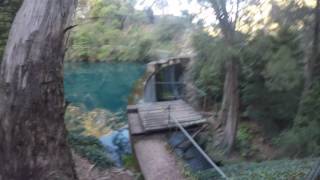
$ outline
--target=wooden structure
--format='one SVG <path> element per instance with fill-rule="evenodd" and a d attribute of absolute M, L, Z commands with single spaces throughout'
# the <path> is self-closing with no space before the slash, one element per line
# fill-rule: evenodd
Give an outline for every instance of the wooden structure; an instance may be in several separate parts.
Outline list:
<path fill-rule="evenodd" d="M 152 62 L 147 65 L 147 72 L 148 76 L 144 83 L 143 102 L 135 105 L 128 106 L 128 114 L 129 126 L 131 135 L 144 134 L 167 129 L 175 128 L 176 124 L 171 121 L 170 116 L 175 117 L 182 126 L 187 127 L 207 122 L 201 115 L 201 114 L 180 98 L 182 97 L 181 92 L 182 92 L 181 87 L 183 76 L 183 70 L 191 59 L 184 57 L 179 58 L 174 58 Z M 163 91 L 168 91 L 165 93 L 170 94 L 169 90 L 176 91 L 171 93 L 174 94 L 172 99 L 168 98 L 172 96 L 163 97 Z"/>
<path fill-rule="evenodd" d="M 207 122 L 205 121 L 207 120 L 203 118 L 200 113 L 196 112 L 189 104 L 182 100 L 172 100 L 174 101 L 151 102 L 147 103 L 143 103 L 133 106 L 129 106 L 128 109 L 129 124 L 131 135 L 143 134 L 168 129 L 177 127 L 170 117 L 173 116 L 185 127 L 187 127 Z M 135 119 L 130 117 L 135 116 Z"/>
<path fill-rule="evenodd" d="M 142 102 L 127 107 L 127 112 L 130 136 L 133 150 L 145 179 L 150 180 L 169 179 L 184 180 L 183 169 L 178 165 L 176 157 L 173 152 L 168 150 L 167 145 L 167 141 L 164 131 L 174 128 L 178 129 L 199 125 L 207 122 L 200 113 L 183 100 L 180 97 L 181 89 L 177 90 L 176 85 L 180 85 L 183 78 L 182 70 L 190 60 L 184 57 L 157 61 L 148 64 L 147 71 L 147 76 L 144 82 L 144 91 L 142 99 Z M 168 95 L 164 98 L 163 90 L 171 90 L 175 91 L 174 98 L 167 100 Z M 174 76 L 165 77 L 167 72 L 168 73 Z"/>

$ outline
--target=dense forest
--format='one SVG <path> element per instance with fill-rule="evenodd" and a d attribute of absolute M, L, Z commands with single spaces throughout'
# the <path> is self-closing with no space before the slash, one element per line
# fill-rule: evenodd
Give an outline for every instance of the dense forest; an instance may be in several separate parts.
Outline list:
<path fill-rule="evenodd" d="M 179 53 L 185 43 L 184 40 L 190 37 L 193 26 L 191 22 L 192 18 L 187 15 L 181 17 L 168 15 L 162 16 L 154 15 L 152 9 L 139 10 L 135 10 L 135 5 L 134 1 L 124 1 L 111 0 L 107 1 L 80 1 L 77 13 L 76 26 L 70 38 L 70 48 L 67 55 L 67 60 L 106 61 L 148 61 L 160 58 L 169 57 Z"/>
<path fill-rule="evenodd" d="M 170 6 L 170 2 L 165 0 L 146 1 L 124 0 L 82 0 L 66 2 L 62 0 L 45 0 L 40 3 L 36 0 L 0 0 L 0 59 L 2 63 L 0 74 L 0 161 L 11 161 L 6 166 L 0 167 L 0 179 L 41 179 L 45 178 L 86 179 L 83 170 L 96 167 L 90 179 L 99 179 L 108 173 L 115 179 L 119 178 L 113 171 L 119 167 L 104 144 L 102 137 L 127 128 L 127 119 L 124 108 L 117 111 L 97 106 L 97 102 L 90 99 L 91 107 L 86 107 L 85 103 L 68 102 L 68 98 L 64 99 L 63 80 L 71 87 L 75 73 L 66 79 L 63 75 L 63 60 L 67 63 L 111 63 L 143 63 L 171 57 L 191 56 L 191 62 L 186 70 L 184 82 L 194 88 L 186 88 L 183 99 L 205 115 L 209 122 L 208 126 L 193 136 L 200 145 L 231 179 L 316 179 L 320 177 L 319 165 L 320 147 L 320 69 L 319 64 L 320 0 L 254 0 L 203 0 L 180 2 L 189 4 L 196 3 L 199 11 L 182 10 L 179 16 L 164 12 Z M 143 178 L 134 155 L 126 149 L 129 142 L 116 138 L 113 143 L 117 145 L 121 154 L 119 158 L 120 166 L 130 170 L 124 174 L 125 178 Z M 194 171 L 183 162 L 183 173 L 186 179 L 220 179 L 219 173 L 212 169 Z M 86 84 L 72 87 L 74 95 L 78 91 L 98 93 L 99 88 L 94 89 Z M 100 68 L 93 77 L 103 78 L 98 84 L 110 83 L 110 76 L 102 75 L 104 70 Z M 80 76 L 89 76 L 89 72 L 81 69 Z M 131 89 L 133 79 L 123 78 L 119 81 L 130 81 Z M 138 69 L 134 75 L 127 72 L 126 76 L 138 76 Z M 141 80 L 136 82 L 136 89 L 141 84 Z M 208 15 L 215 20 L 210 21 Z M 80 93 L 72 97 L 80 97 Z M 88 100 L 89 96 L 82 98 Z"/>

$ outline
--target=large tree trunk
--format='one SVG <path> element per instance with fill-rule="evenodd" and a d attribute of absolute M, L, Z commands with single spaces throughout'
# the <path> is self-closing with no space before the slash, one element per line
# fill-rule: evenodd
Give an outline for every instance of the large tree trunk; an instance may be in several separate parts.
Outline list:
<path fill-rule="evenodd" d="M 315 22 L 314 27 L 313 37 L 312 48 L 310 55 L 310 56 L 307 60 L 306 65 L 305 63 L 304 78 L 305 80 L 304 91 L 309 91 L 307 90 L 311 87 L 313 79 L 314 79 L 315 72 L 314 71 L 316 66 L 318 62 L 316 62 L 318 57 L 319 51 L 318 53 L 319 47 L 319 39 L 320 21 L 320 0 L 317 0 L 317 2 L 316 6 L 314 10 L 315 19 L 314 22 Z"/>
<path fill-rule="evenodd" d="M 223 98 L 221 108 L 219 112 L 218 120 L 218 124 L 215 125 L 217 140 L 215 144 L 219 146 L 226 154 L 230 152 L 234 144 L 237 131 L 238 118 L 239 114 L 239 103 L 238 80 L 238 57 L 233 57 L 225 62 L 226 72 L 224 84 L 223 94 Z M 233 24 L 229 19 L 229 15 L 227 11 L 227 1 L 209 0 L 212 6 L 215 11 L 216 17 L 218 19 L 220 28 L 223 35 L 224 36 L 224 40 L 229 47 L 232 48 L 234 47 L 234 43 L 236 43 L 235 28 L 236 19 Z M 237 4 L 240 2 L 238 0 Z M 216 127 L 219 127 L 218 130 Z"/>
<path fill-rule="evenodd" d="M 303 112 L 302 111 L 304 105 L 303 103 L 304 99 L 308 96 L 308 93 L 312 87 L 312 86 L 314 82 L 318 82 L 320 77 L 320 71 L 319 50 L 319 43 L 320 35 L 319 37 L 320 31 L 320 0 L 317 0 L 316 6 L 314 10 L 314 18 L 315 16 L 314 24 L 312 45 L 311 52 L 309 57 L 307 57 L 304 68 L 304 87 L 296 116 L 296 119 L 299 119 Z"/>
<path fill-rule="evenodd" d="M 66 139 L 66 129 L 64 123 L 63 65 L 65 46 L 65 29 L 70 22 L 74 12 L 76 0 L 25 0 L 15 19 L 11 29 L 0 73 L 0 180 L 26 180 L 69 179 L 67 180 L 77 179 L 71 154 Z"/>
<path fill-rule="evenodd" d="M 233 60 L 229 60 L 226 64 L 226 73 L 223 92 L 223 98 L 221 107 L 218 118 L 218 122 L 220 127 L 222 127 L 218 135 L 218 142 L 219 147 L 223 149 L 226 153 L 230 152 L 234 144 L 235 139 L 237 130 L 239 109 L 239 103 L 238 80 L 238 63 Z"/>

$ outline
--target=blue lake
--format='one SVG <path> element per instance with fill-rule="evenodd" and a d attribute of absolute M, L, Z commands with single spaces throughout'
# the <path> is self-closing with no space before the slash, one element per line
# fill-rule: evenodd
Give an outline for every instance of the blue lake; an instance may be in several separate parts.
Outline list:
<path fill-rule="evenodd" d="M 114 112 L 121 110 L 124 110 L 127 104 L 128 98 L 133 88 L 134 84 L 143 74 L 145 69 L 145 65 L 136 63 L 97 63 L 75 62 L 67 62 L 64 66 L 64 76 L 65 96 L 66 100 L 74 104 L 79 105 L 84 104 L 88 110 L 96 108 L 102 108 L 110 110 Z"/>

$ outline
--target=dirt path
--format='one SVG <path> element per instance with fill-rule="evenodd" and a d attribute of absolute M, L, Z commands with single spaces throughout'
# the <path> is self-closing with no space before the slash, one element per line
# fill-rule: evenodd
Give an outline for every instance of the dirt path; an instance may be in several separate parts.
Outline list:
<path fill-rule="evenodd" d="M 96 167 L 87 160 L 74 153 L 73 152 L 73 157 L 75 164 L 76 170 L 79 180 L 134 180 L 135 178 L 133 173 L 128 170 L 116 168 L 105 169 L 103 170 L 99 168 Z"/>
<path fill-rule="evenodd" d="M 140 165 L 141 170 L 146 180 L 183 180 L 185 179 L 182 174 L 183 171 L 174 154 L 174 152 L 169 151 L 166 137 L 162 134 L 153 134 L 155 135 L 141 136 L 136 136 L 132 137 L 133 143 L 134 148 L 137 159 Z"/>

